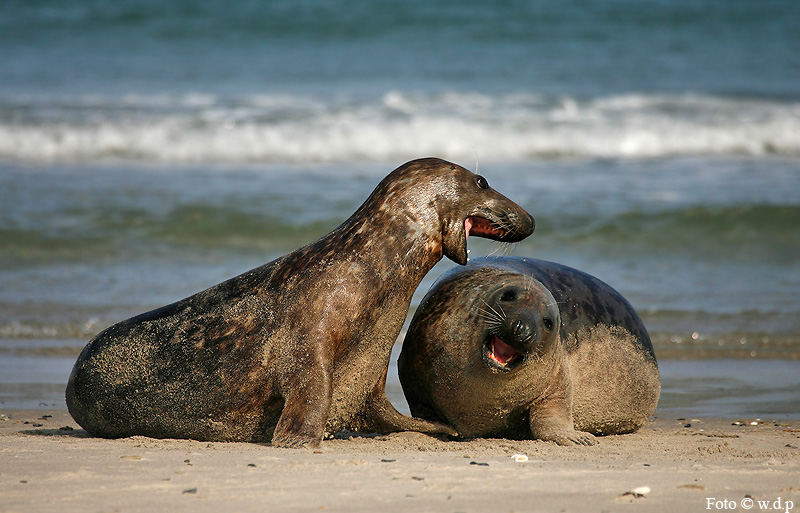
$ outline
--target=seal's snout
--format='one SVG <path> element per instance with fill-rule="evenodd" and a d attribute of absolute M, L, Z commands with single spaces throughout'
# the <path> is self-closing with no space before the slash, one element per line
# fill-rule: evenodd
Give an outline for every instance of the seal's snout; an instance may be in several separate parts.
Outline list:
<path fill-rule="evenodd" d="M 552 329 L 547 327 L 552 325 L 552 320 L 548 317 L 541 324 L 537 322 L 536 312 L 526 308 L 524 304 L 514 307 L 514 305 L 506 305 L 501 301 L 496 304 L 496 308 L 501 311 L 504 318 L 499 322 L 488 323 L 485 339 L 483 344 L 484 360 L 491 369 L 506 371 L 512 370 L 530 356 L 537 358 L 547 351 L 547 347 L 552 343 Z"/>
<path fill-rule="evenodd" d="M 530 235 L 535 231 L 535 227 L 536 225 L 535 220 L 532 215 L 528 213 L 529 212 L 523 210 L 527 217 L 526 226 L 526 233 L 525 237 L 529 236 Z"/>
<path fill-rule="evenodd" d="M 545 353 L 554 340 L 554 329 L 558 313 L 548 310 L 542 312 L 539 307 L 532 306 L 530 292 L 526 285 L 515 284 L 503 286 L 493 294 L 482 310 L 485 329 L 482 347 L 484 361 L 490 369 L 506 372 L 512 370 L 530 356 L 537 358 Z"/>
<path fill-rule="evenodd" d="M 511 330 L 514 339 L 524 342 L 528 341 L 535 336 L 535 331 L 533 327 L 528 323 L 521 320 L 517 320 L 512 323 Z"/>
<path fill-rule="evenodd" d="M 490 187 L 486 179 L 454 164 L 445 163 L 446 169 L 448 190 L 444 192 L 441 186 L 432 190 L 436 196 L 428 203 L 436 208 L 442 222 L 442 248 L 443 254 L 458 264 L 464 265 L 468 263 L 467 244 L 470 235 L 508 243 L 518 242 L 532 234 L 535 226 L 532 217 L 518 205 Z"/>
<path fill-rule="evenodd" d="M 503 239 L 504 242 L 517 242 L 522 240 L 531 235 L 535 229 L 535 220 L 527 211 L 515 205 L 516 208 L 508 213 L 507 216 L 509 220 L 508 224 L 513 227 L 507 238 Z"/>
<path fill-rule="evenodd" d="M 492 331 L 517 351 L 524 354 L 530 354 L 536 351 L 535 347 L 538 339 L 537 327 L 534 319 L 529 319 L 525 312 L 512 312 L 506 322 L 497 327 Z"/>
<path fill-rule="evenodd" d="M 466 237 L 473 235 L 504 242 L 519 242 L 532 234 L 535 228 L 535 221 L 525 210 L 512 203 L 513 208 L 506 210 L 502 210 L 487 208 L 481 208 L 474 214 L 464 220 Z"/>

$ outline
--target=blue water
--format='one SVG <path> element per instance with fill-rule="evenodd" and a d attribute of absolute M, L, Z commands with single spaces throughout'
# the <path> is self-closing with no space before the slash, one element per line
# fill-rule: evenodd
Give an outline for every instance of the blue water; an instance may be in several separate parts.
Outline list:
<path fill-rule="evenodd" d="M 457 1 L 434 2 L 254 1 L 231 3 L 220 0 L 159 2 L 139 0 L 61 2 L 57 0 L 31 2 L 10 0 L 0 6 L 0 56 L 4 63 L 3 92 L 42 94 L 101 94 L 206 92 L 231 95 L 267 92 L 341 94 L 398 91 L 453 91 L 532 92 L 557 95 L 604 96 L 633 91 L 741 95 L 797 100 L 797 85 L 800 8 L 793 0 L 729 1 L 697 0 L 647 1 L 626 0 L 501 2 Z"/>
<path fill-rule="evenodd" d="M 117 2 L 2 2 L 0 17 L 0 159 L 30 161 L 82 161 L 213 162 L 404 161 L 413 156 L 435 154 L 458 160 L 528 160 L 552 157 L 625 158 L 683 155 L 800 155 L 800 85 L 800 8 L 795 1 L 707 1 L 437 2 L 237 2 L 154 2 L 124 0 Z"/>
<path fill-rule="evenodd" d="M 685 371 L 693 375 L 692 400 L 722 415 L 752 412 L 751 382 L 733 381 L 725 404 L 710 384 L 725 372 L 750 374 L 767 389 L 771 366 L 792 365 L 800 359 L 800 47 L 800 4 L 792 0 L 753 1 L 383 2 L 95 1 L 0 2 L 0 404 L 47 405 L 65 377 L 62 368 L 89 338 L 113 322 L 181 298 L 312 241 L 346 219 L 388 171 L 411 158 L 436 154 L 482 172 L 493 186 L 527 208 L 538 221 L 535 235 L 513 248 L 513 253 L 551 259 L 591 272 L 624 293 L 642 316 L 664 361 L 665 408 L 693 408 L 679 400 Z M 798 405 L 779 393 L 771 412 L 794 415 Z M 473 256 L 510 249 L 471 239 Z M 450 264 L 443 261 L 422 282 L 418 298 Z M 691 363 L 711 359 L 717 369 Z"/>

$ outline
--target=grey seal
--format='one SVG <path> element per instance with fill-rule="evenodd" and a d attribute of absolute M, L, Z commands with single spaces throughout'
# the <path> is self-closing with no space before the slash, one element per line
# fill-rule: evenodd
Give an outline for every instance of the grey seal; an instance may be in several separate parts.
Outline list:
<path fill-rule="evenodd" d="M 452 270 L 436 282 L 416 310 L 406 336 L 398 363 L 400 380 L 413 416 L 452 425 L 462 437 L 488 436 L 550 440 L 562 445 L 596 443 L 593 435 L 618 434 L 634 431 L 643 425 L 655 411 L 660 391 L 660 378 L 655 354 L 644 324 L 628 301 L 609 285 L 588 274 L 560 264 L 537 259 L 506 257 L 475 260 L 465 267 Z"/>
<path fill-rule="evenodd" d="M 385 397 L 385 380 L 391 349 L 403 325 L 413 292 L 423 277 L 445 255 L 459 264 L 467 263 L 467 239 L 470 234 L 513 243 L 526 237 L 535 229 L 531 215 L 490 187 L 484 178 L 449 162 L 432 158 L 410 161 L 389 173 L 351 217 L 320 240 L 180 301 L 120 322 L 99 333 L 80 353 L 67 383 L 66 400 L 71 416 L 92 435 L 114 438 L 135 435 L 215 441 L 269 442 L 283 447 L 318 445 L 323 436 L 345 429 L 381 432 L 404 430 L 454 434 L 448 426 L 400 415 Z"/>

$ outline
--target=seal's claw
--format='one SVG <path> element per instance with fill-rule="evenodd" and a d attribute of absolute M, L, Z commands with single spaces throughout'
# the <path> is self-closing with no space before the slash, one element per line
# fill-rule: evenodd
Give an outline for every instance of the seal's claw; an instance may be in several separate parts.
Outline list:
<path fill-rule="evenodd" d="M 597 445 L 598 443 L 597 439 L 593 435 L 589 433 L 584 432 L 576 431 L 576 435 L 573 439 L 574 442 L 581 445 L 588 446 Z"/>
<path fill-rule="evenodd" d="M 450 426 L 440 423 L 431 421 L 430 424 L 434 427 L 434 431 L 431 431 L 431 433 L 446 435 L 450 437 L 457 438 L 459 435 L 457 431 Z"/>
<path fill-rule="evenodd" d="M 595 437 L 589 433 L 578 431 L 571 431 L 573 432 L 559 433 L 546 439 L 550 440 L 561 446 L 579 445 L 588 446 L 596 445 L 598 443 Z"/>
<path fill-rule="evenodd" d="M 299 436 L 299 435 L 284 434 L 282 435 L 274 436 L 272 440 L 272 444 L 274 447 L 289 448 L 293 448 L 316 447 L 320 445 L 320 441 L 311 438 Z"/>

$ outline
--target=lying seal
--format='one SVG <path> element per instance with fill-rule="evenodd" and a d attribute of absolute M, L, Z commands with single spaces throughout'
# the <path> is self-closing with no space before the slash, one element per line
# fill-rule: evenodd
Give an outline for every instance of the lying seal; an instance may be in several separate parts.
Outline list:
<path fill-rule="evenodd" d="M 502 241 L 519 241 L 534 231 L 533 219 L 521 208 L 489 187 L 484 178 L 441 159 L 421 159 L 405 164 L 388 175 L 350 218 L 324 238 L 278 259 L 180 301 L 118 323 L 100 333 L 83 349 L 72 371 L 66 390 L 66 403 L 73 418 L 91 434 L 104 437 L 140 435 L 162 438 L 188 438 L 211 441 L 271 441 L 274 445 L 292 447 L 319 443 L 325 433 L 334 434 L 344 428 L 385 432 L 403 430 L 453 434 L 452 428 L 399 414 L 385 397 L 384 386 L 391 349 L 406 317 L 412 294 L 423 277 L 445 255 L 463 265 L 467 260 L 467 236 L 474 235 Z"/>
<path fill-rule="evenodd" d="M 660 379 L 653 348 L 644 325 L 630 304 L 609 285 L 581 271 L 544 260 L 511 258 L 479 259 L 442 277 L 427 294 L 412 319 L 398 363 L 401 383 L 413 416 L 452 425 L 463 437 L 492 436 L 550 440 L 562 445 L 597 443 L 591 433 L 599 435 L 631 432 L 642 426 L 655 411 L 660 391 Z"/>

